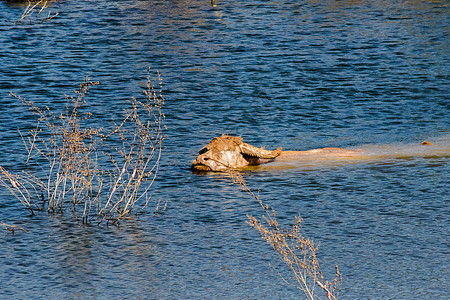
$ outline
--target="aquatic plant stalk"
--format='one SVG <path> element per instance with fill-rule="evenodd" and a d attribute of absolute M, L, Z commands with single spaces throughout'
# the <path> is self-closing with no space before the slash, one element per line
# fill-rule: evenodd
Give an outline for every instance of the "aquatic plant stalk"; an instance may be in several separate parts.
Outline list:
<path fill-rule="evenodd" d="M 302 219 L 300 216 L 296 217 L 291 229 L 286 231 L 281 228 L 276 218 L 275 210 L 264 204 L 259 195 L 254 193 L 248 186 L 242 175 L 236 172 L 230 172 L 234 182 L 240 185 L 242 189 L 256 199 L 264 212 L 263 218 L 266 225 L 265 225 L 253 216 L 247 215 L 249 220 L 248 224 L 258 230 L 265 241 L 271 245 L 281 259 L 287 264 L 293 275 L 296 281 L 295 286 L 303 291 L 308 299 L 321 299 L 315 287 L 318 286 L 325 292 L 327 298 L 337 300 L 341 279 L 341 274 L 337 266 L 335 268 L 336 273 L 333 281 L 325 281 L 318 262 L 316 254 L 318 248 L 311 239 L 304 237 L 300 231 Z M 289 282 L 282 277 L 283 281 Z"/>
<path fill-rule="evenodd" d="M 25 19 L 30 18 L 33 14 L 33 13 L 37 11 L 36 16 L 37 18 L 48 6 L 49 0 L 41 0 L 39 1 L 28 1 L 28 3 L 21 17 L 16 23 L 22 23 Z M 48 16 L 44 18 L 40 19 L 40 22 L 48 21 L 56 17 L 59 13 L 60 12 L 57 12 L 52 14 L 49 10 Z"/>

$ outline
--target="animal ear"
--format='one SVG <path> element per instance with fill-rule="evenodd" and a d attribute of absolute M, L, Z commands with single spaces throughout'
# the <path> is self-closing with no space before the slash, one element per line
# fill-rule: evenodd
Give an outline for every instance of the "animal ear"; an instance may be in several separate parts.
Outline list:
<path fill-rule="evenodd" d="M 254 157 L 265 159 L 271 159 L 275 158 L 280 155 L 282 151 L 281 147 L 274 151 L 266 150 L 263 148 L 258 148 L 248 144 L 244 143 L 240 145 L 241 152 L 242 154 Z"/>

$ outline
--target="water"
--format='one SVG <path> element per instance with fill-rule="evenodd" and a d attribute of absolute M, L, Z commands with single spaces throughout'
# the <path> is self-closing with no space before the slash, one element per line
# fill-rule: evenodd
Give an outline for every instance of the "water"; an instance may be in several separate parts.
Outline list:
<path fill-rule="evenodd" d="M 37 298 L 135 298 L 292 299 L 302 297 L 302 292 L 282 282 L 277 272 L 289 277 L 288 272 L 273 251 L 246 222 L 246 213 L 260 217 L 262 213 L 255 201 L 236 187 L 226 175 L 195 175 L 189 169 L 189 164 L 199 149 L 215 136 L 225 133 L 240 135 L 252 145 L 293 150 L 305 150 L 318 147 L 401 146 L 426 141 L 449 143 L 449 9 L 446 1 L 218 1 L 215 9 L 206 1 L 179 1 L 64 1 L 58 4 L 60 15 L 49 22 L 17 25 L 12 22 L 21 16 L 23 8 L 0 2 L 0 162 L 4 167 L 21 169 L 24 152 L 17 130 L 31 126 L 34 118 L 7 94 L 11 91 L 40 105 L 48 105 L 58 111 L 64 111 L 64 94 L 70 94 L 86 76 L 102 83 L 90 92 L 88 100 L 97 122 L 105 124 L 120 111 L 124 100 L 141 95 L 148 66 L 160 71 L 166 100 L 165 112 L 168 131 L 159 176 L 154 188 L 151 208 L 116 227 L 83 226 L 72 219 L 70 211 L 63 215 L 40 214 L 30 217 L 4 189 L 0 195 L 0 221 L 24 227 L 29 233 L 1 231 L 0 298 L 32 299 Z M 319 257 L 323 271 L 330 276 L 337 263 L 344 277 L 341 299 L 447 299 L 449 273 L 449 152 L 445 155 L 417 155 L 356 163 L 273 169 L 243 174 L 250 187 L 261 190 L 261 198 L 276 209 L 281 224 L 290 224 L 299 212 L 304 219 L 304 234 L 321 243 Z M 155 216 L 152 212 L 158 201 L 168 204 L 164 214 Z"/>

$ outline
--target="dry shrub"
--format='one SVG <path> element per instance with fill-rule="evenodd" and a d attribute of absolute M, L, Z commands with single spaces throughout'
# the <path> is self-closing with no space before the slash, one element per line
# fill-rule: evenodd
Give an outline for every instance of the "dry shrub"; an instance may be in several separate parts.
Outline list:
<path fill-rule="evenodd" d="M 69 208 L 84 223 L 88 223 L 88 218 L 94 215 L 101 221 L 105 219 L 115 222 L 129 214 L 138 202 L 146 206 L 150 198 L 149 191 L 156 177 L 161 156 L 161 146 L 165 136 L 164 115 L 161 110 L 165 100 L 161 94 L 161 82 L 159 78 L 159 90 L 153 87 L 148 69 L 147 87 L 144 91 L 146 98 L 144 102 L 133 98 L 127 102 L 128 108 L 124 110 L 123 119 L 118 123 L 112 125 L 113 129 L 105 133 L 104 129 L 89 126 L 89 121 L 92 116 L 91 112 L 82 112 L 86 103 L 85 96 L 90 88 L 98 83 L 86 79 L 72 97 L 66 96 L 67 106 L 64 114 L 56 114 L 47 107 L 41 109 L 32 102 L 12 94 L 39 117 L 35 128 L 22 136 L 28 155 L 26 165 L 41 169 L 36 174 L 25 170 L 20 174 L 13 174 L 0 166 L 0 184 L 6 187 L 33 215 L 35 211 L 46 210 L 50 212 L 62 212 Z"/>
<path fill-rule="evenodd" d="M 302 220 L 301 216 L 295 217 L 295 222 L 290 230 L 283 230 L 279 225 L 276 218 L 275 210 L 264 204 L 258 195 L 253 192 L 247 185 L 241 174 L 233 171 L 231 174 L 233 181 L 241 186 L 243 190 L 256 199 L 264 211 L 263 219 L 263 223 L 253 216 L 247 215 L 249 220 L 248 224 L 258 230 L 265 241 L 270 244 L 279 256 L 288 266 L 296 280 L 295 286 L 303 291 L 308 299 L 321 299 L 317 291 L 316 286 L 320 287 L 319 291 L 324 291 L 328 299 L 338 299 L 338 294 L 341 281 L 341 274 L 336 264 L 336 274 L 333 281 L 325 281 L 318 262 L 316 254 L 318 247 L 313 241 L 303 236 L 300 229 Z M 282 277 L 283 281 L 289 282 Z"/>

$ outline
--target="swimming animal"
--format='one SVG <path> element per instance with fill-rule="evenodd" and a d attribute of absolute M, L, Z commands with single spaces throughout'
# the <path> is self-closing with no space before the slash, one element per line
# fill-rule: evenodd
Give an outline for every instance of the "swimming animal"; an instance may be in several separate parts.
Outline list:
<path fill-rule="evenodd" d="M 223 136 L 213 138 L 208 144 L 199 151 L 199 155 L 192 163 L 192 169 L 199 171 L 225 171 L 235 169 L 242 169 L 248 166 L 257 165 L 275 160 L 284 159 L 312 159 L 335 158 L 356 157 L 360 154 L 360 150 L 356 150 L 339 148 L 325 148 L 302 151 L 282 151 L 281 147 L 273 151 L 262 148 L 258 148 L 249 144 L 243 142 L 241 137 L 222 135 Z"/>

